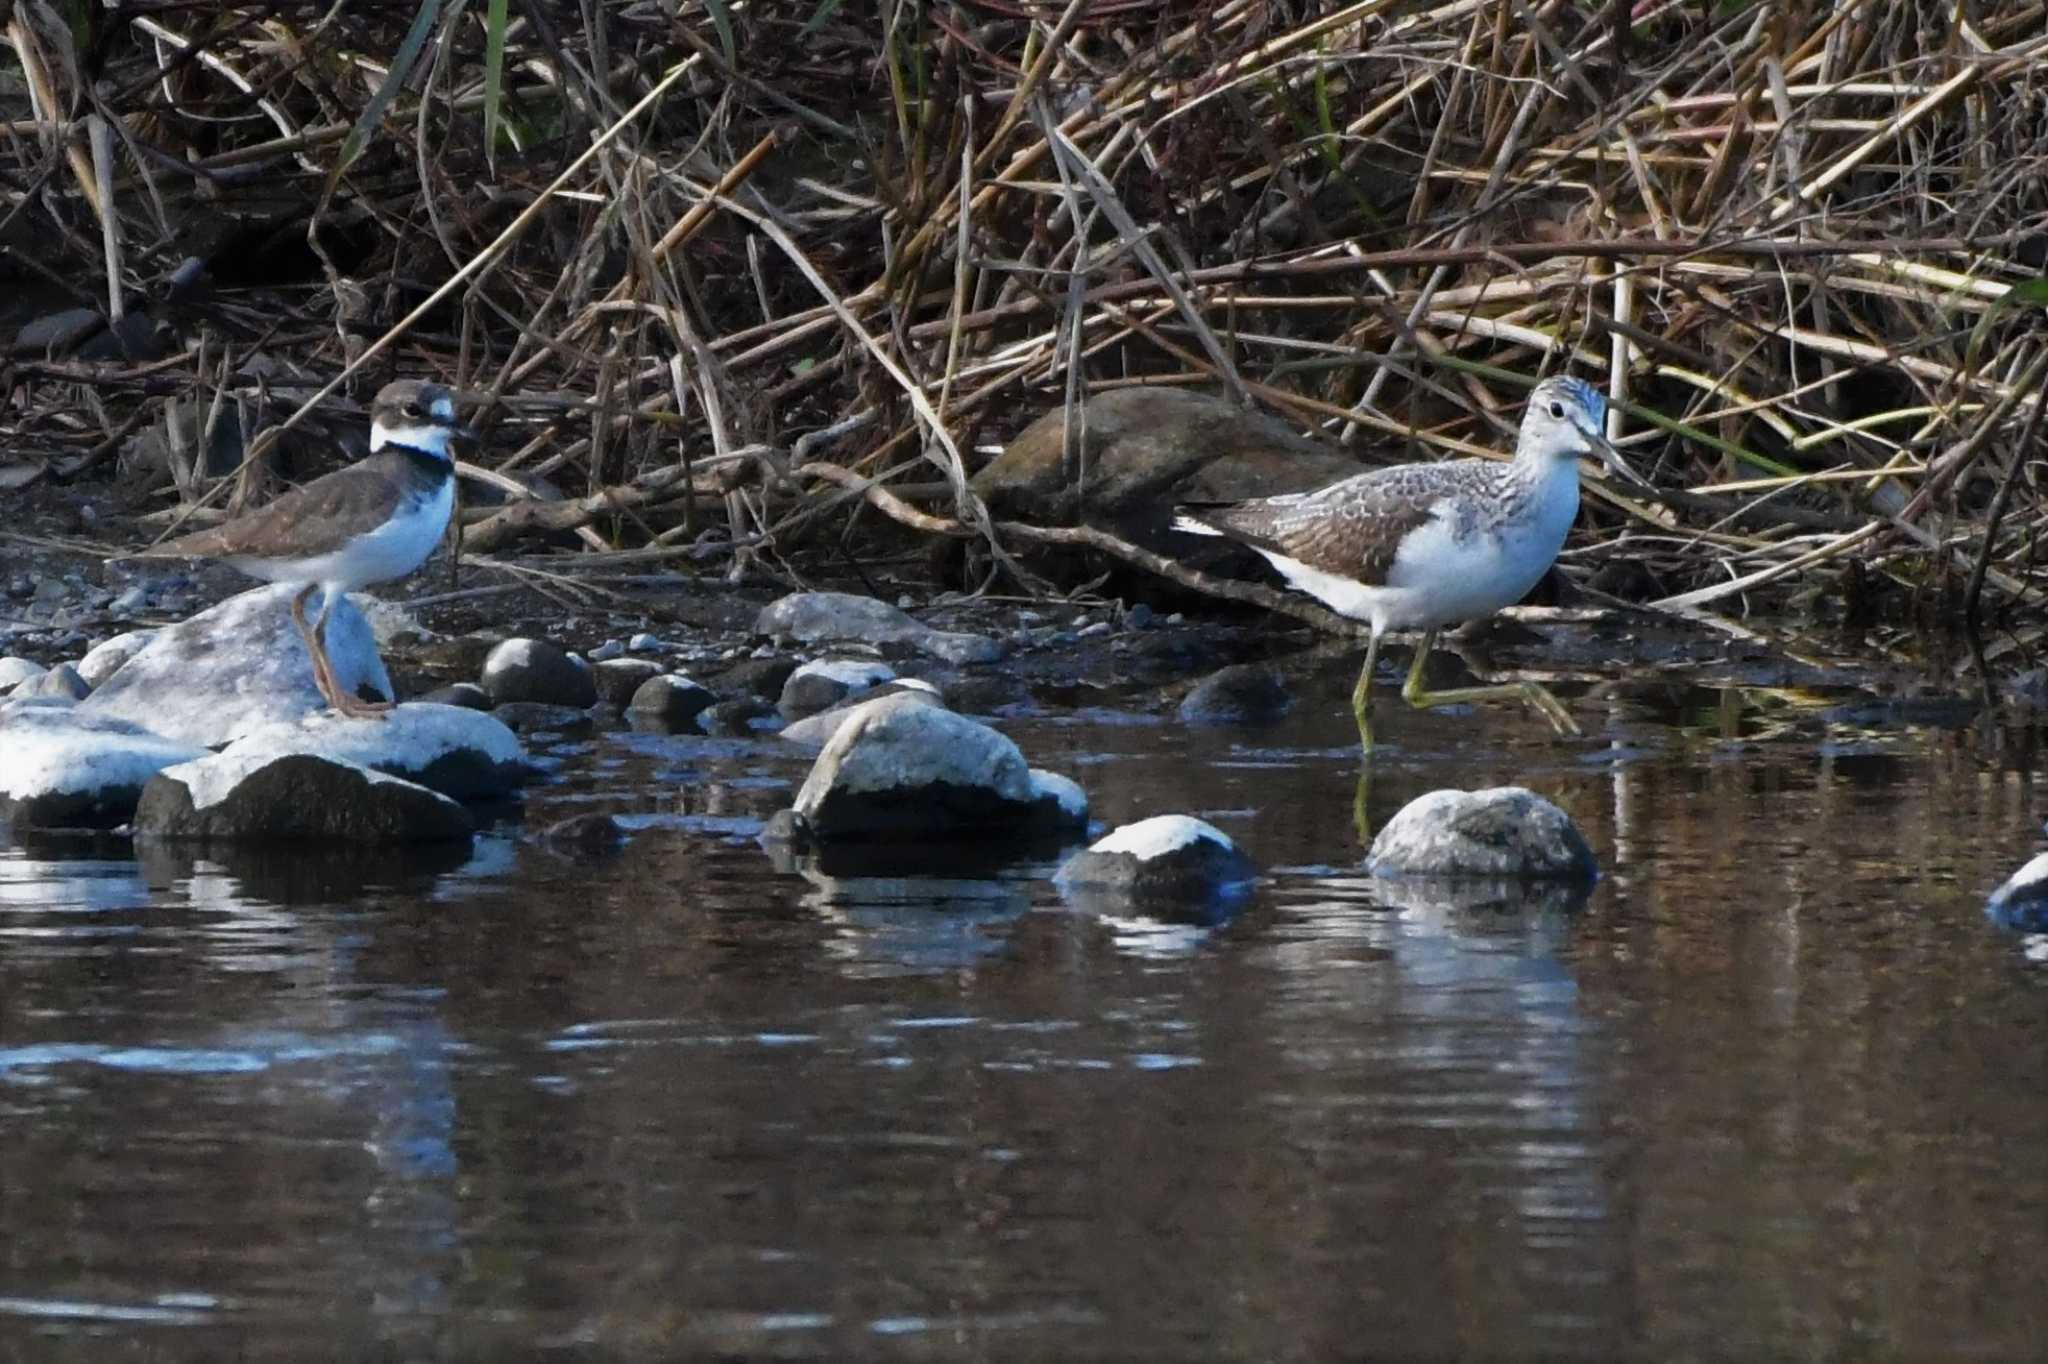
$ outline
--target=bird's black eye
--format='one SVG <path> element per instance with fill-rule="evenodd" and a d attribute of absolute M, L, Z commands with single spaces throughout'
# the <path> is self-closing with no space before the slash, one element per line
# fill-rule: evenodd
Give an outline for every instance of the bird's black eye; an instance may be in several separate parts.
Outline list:
<path fill-rule="evenodd" d="M 1553 419 L 1562 420 L 1565 416 L 1565 408 L 1561 402 L 1554 400 L 1549 404 L 1548 413 Z"/>
<path fill-rule="evenodd" d="M 424 411 L 417 402 L 408 402 L 403 409 L 404 415 L 415 420 L 424 419 Z"/>

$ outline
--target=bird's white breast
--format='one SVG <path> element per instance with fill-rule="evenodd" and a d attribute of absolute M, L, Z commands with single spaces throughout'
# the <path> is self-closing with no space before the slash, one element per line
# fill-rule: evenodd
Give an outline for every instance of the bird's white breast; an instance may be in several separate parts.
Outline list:
<path fill-rule="evenodd" d="M 424 563 L 441 541 L 454 506 L 454 480 L 452 476 L 442 480 L 432 491 L 404 502 L 387 522 L 327 555 L 287 566 L 290 577 L 300 581 L 317 582 L 348 592 L 370 584 L 403 577 Z M 258 573 L 254 576 L 279 576 Z"/>
<path fill-rule="evenodd" d="M 1513 517 L 1492 524 L 1462 525 L 1458 507 L 1447 500 L 1429 521 L 1405 538 L 1391 568 L 1381 607 L 1385 628 L 1441 626 L 1482 617 L 1518 601 L 1532 589 L 1555 560 L 1576 515 L 1579 496 L 1575 469 L 1561 462 L 1557 472 L 1527 489 L 1527 500 Z"/>

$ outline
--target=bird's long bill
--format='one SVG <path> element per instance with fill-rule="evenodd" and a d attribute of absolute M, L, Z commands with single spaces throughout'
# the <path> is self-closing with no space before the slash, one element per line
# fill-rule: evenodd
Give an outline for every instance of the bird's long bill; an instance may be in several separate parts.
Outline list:
<path fill-rule="evenodd" d="M 1652 486 L 1625 461 L 1617 448 L 1601 433 L 1588 433 L 1592 443 L 1602 462 L 1614 473 L 1624 481 L 1640 487 Z"/>
<path fill-rule="evenodd" d="M 481 436 L 474 428 L 464 423 L 457 423 L 451 427 L 451 434 L 459 441 L 472 445 L 481 445 Z"/>

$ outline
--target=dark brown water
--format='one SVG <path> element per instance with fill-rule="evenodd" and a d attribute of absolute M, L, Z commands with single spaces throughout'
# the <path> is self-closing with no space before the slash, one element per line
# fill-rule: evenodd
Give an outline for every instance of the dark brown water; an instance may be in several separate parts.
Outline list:
<path fill-rule="evenodd" d="M 1035 863 L 985 875 L 837 879 L 775 871 L 749 834 L 805 770 L 776 744 L 605 737 L 555 747 L 559 778 L 465 860 L 145 856 L 118 842 L 0 849 L 0 1359 L 339 1358 L 1476 1359 L 2039 1358 L 2048 1344 L 2048 951 L 1985 921 L 1983 895 L 2041 844 L 2038 782 L 1973 731 L 1852 732 L 1778 698 L 1652 692 L 1576 705 L 1594 738 L 1560 742 L 1519 714 L 1411 715 L 1390 707 L 1369 803 L 1377 820 L 1422 789 L 1518 782 L 1550 794 L 1580 820 L 1609 872 L 1587 902 L 1508 908 L 1434 902 L 1360 876 L 1349 727 L 1334 691 L 1281 728 L 1245 736 L 1104 711 L 1005 722 L 1036 762 L 1078 776 L 1108 822 L 1178 809 L 1208 816 L 1274 872 L 1241 917 L 1214 932 L 1065 910 Z M 577 863 L 519 837 L 563 815 L 602 808 L 643 817 L 618 857 Z"/>

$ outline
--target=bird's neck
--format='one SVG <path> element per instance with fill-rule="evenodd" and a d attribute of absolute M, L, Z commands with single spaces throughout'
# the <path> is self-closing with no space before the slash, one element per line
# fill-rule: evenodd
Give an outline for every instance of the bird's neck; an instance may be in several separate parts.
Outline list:
<path fill-rule="evenodd" d="M 450 444 L 452 435 L 446 428 L 428 425 L 387 426 L 381 423 L 373 423 L 370 438 L 370 453 L 388 452 L 401 454 L 433 471 L 448 471 L 453 469 L 453 456 Z"/>
<path fill-rule="evenodd" d="M 1509 477 L 1518 485 L 1532 491 L 1577 489 L 1579 476 L 1579 461 L 1575 458 L 1562 458 L 1525 443 L 1519 446 L 1515 457 L 1509 467 Z"/>
<path fill-rule="evenodd" d="M 420 453 L 431 455 L 445 461 L 452 462 L 451 433 L 447 428 L 428 424 L 388 426 L 381 422 L 374 422 L 371 429 L 370 442 L 371 453 L 375 453 L 391 445 L 399 445 Z"/>

